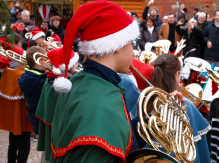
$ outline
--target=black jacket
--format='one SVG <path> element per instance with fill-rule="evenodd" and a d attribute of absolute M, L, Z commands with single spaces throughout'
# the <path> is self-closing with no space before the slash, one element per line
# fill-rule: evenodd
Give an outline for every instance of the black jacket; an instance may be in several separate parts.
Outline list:
<path fill-rule="evenodd" d="M 204 54 L 201 47 L 202 45 L 202 29 L 197 27 L 194 27 L 192 30 L 191 34 L 189 36 L 188 33 L 188 27 L 185 31 L 184 35 L 184 39 L 186 39 L 186 43 L 185 41 L 186 46 L 183 50 L 183 53 L 184 55 L 191 50 L 195 48 L 196 50 L 194 52 L 190 53 L 190 57 L 191 56 L 194 57 L 203 58 L 203 54 Z M 188 57 L 189 57 L 189 56 L 185 56 Z"/>
<path fill-rule="evenodd" d="M 62 44 L 64 40 L 65 30 L 64 30 L 62 25 L 58 25 L 60 26 L 58 28 L 54 27 L 56 26 L 50 25 L 49 29 L 50 29 L 55 33 L 53 34 L 57 34 L 60 38 L 62 40 Z"/>
<path fill-rule="evenodd" d="M 144 52 L 145 44 L 148 42 L 156 42 L 158 39 L 158 32 L 155 26 L 154 29 L 152 33 L 152 34 L 148 31 L 148 27 L 144 24 L 146 23 L 141 22 L 140 25 L 140 39 L 139 46 L 142 52 L 143 50 Z"/>
<path fill-rule="evenodd" d="M 28 109 L 28 113 L 27 114 L 30 121 L 32 127 L 33 127 L 35 134 L 38 134 L 39 128 L 39 121 L 35 116 L 36 111 L 37 107 L 40 97 L 42 89 L 46 79 L 47 79 L 47 75 L 46 74 L 39 71 L 40 70 L 33 69 L 29 69 L 31 70 L 26 70 L 24 74 L 22 74 L 20 79 L 18 79 L 18 82 L 22 91 L 22 93 L 24 96 L 26 104 Z"/>
<path fill-rule="evenodd" d="M 205 49 L 204 58 L 205 60 L 216 61 L 218 62 L 219 60 L 219 28 L 214 25 L 216 24 L 211 24 L 209 25 L 208 25 L 205 29 L 203 33 L 203 41 L 205 44 Z M 212 48 L 208 48 L 207 46 L 207 42 L 210 41 L 211 41 L 212 45 Z"/>
<path fill-rule="evenodd" d="M 148 6 L 146 6 L 142 14 L 143 21 L 144 19 L 145 21 L 148 15 L 148 12 L 150 7 Z M 155 19 L 156 24 L 156 28 L 157 27 L 162 25 L 162 21 L 160 20 L 159 19 L 159 15 L 157 15 Z"/>

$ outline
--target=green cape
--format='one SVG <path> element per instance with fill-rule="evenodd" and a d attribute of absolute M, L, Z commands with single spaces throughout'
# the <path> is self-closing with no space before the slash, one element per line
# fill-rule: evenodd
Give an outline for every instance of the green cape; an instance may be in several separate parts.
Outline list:
<path fill-rule="evenodd" d="M 50 161 L 51 149 L 51 127 L 55 110 L 57 100 L 59 95 L 49 83 L 47 79 L 43 87 L 38 105 L 36 112 L 36 117 L 40 119 L 39 126 L 39 135 L 37 149 L 39 151 L 45 151 L 45 159 L 48 161 Z"/>
<path fill-rule="evenodd" d="M 58 99 L 55 111 L 52 129 L 52 152 L 54 158 L 65 156 L 69 151 L 78 146 L 85 145 L 94 145 L 102 148 L 113 155 L 119 157 L 125 161 L 125 156 L 131 148 L 132 142 L 132 136 L 128 114 L 125 107 L 125 104 L 120 88 L 101 78 L 83 71 L 81 71 L 74 75 L 70 80 L 72 83 L 72 88 L 68 95 L 61 93 Z"/>

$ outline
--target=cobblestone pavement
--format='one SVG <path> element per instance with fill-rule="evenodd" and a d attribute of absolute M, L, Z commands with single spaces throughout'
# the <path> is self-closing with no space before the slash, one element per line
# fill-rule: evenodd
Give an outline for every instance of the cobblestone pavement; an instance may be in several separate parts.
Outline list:
<path fill-rule="evenodd" d="M 8 141 L 9 136 L 9 132 L 8 131 L 0 130 L 0 163 L 7 163 L 7 156 L 9 140 Z M 40 163 L 41 157 L 41 152 L 40 152 L 36 150 L 37 146 L 37 142 L 34 142 L 32 139 L 31 142 L 31 147 L 30 152 L 27 163 Z"/>

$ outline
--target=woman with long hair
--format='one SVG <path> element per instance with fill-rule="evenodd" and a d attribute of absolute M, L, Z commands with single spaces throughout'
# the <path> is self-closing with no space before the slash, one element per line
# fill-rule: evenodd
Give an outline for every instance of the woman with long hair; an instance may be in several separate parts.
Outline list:
<path fill-rule="evenodd" d="M 181 67 L 179 59 L 175 56 L 170 54 L 163 54 L 159 56 L 158 56 L 154 64 L 154 70 L 151 76 L 150 80 L 151 82 L 154 86 L 162 89 L 168 93 L 170 93 L 178 89 L 180 81 Z M 193 130 L 193 132 L 195 144 L 197 155 L 195 163 L 211 163 L 206 136 L 207 132 L 212 128 L 210 126 L 198 110 L 192 103 L 192 102 L 187 99 L 184 97 L 186 100 L 185 105 L 187 105 L 187 109 L 186 110 L 190 120 L 190 124 Z"/>

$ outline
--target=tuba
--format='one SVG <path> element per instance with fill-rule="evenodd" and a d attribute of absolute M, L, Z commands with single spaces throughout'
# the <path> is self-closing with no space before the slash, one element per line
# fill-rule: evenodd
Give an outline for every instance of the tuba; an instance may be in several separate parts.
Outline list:
<path fill-rule="evenodd" d="M 0 55 L 2 55 L 2 56 L 14 61 L 26 67 L 27 68 L 29 68 L 28 64 L 25 57 L 22 56 L 10 50 L 6 50 L 6 52 L 0 45 Z"/>
<path fill-rule="evenodd" d="M 138 104 L 138 111 L 139 121 L 137 125 L 137 129 L 139 134 L 149 146 L 160 153 L 162 153 L 155 143 L 152 139 L 151 134 L 166 151 L 166 156 L 170 155 L 172 151 L 176 157 L 174 158 L 170 156 L 168 157 L 170 161 L 173 160 L 172 162 L 177 162 L 181 160 L 187 163 L 193 163 L 196 158 L 196 151 L 192 128 L 191 128 L 188 116 L 186 111 L 182 110 L 181 107 L 180 99 L 175 100 L 171 95 L 164 91 L 159 88 L 154 87 L 141 73 L 131 65 L 131 68 L 150 86 L 142 91 L 139 97 Z M 131 155 L 135 155 L 135 153 L 139 153 L 139 150 L 132 152 L 127 156 L 127 159 L 130 159 L 133 161 L 127 160 L 127 162 L 134 162 L 142 156 L 146 156 L 142 154 L 136 158 L 136 160 L 131 159 L 130 154 Z M 151 107 L 155 112 L 151 114 L 147 112 Z M 144 120 L 145 117 L 148 122 L 147 124 Z M 144 158 L 142 162 L 147 162 Z M 153 100 L 153 105 L 150 104 Z M 142 149 L 143 151 L 146 149 Z"/>

